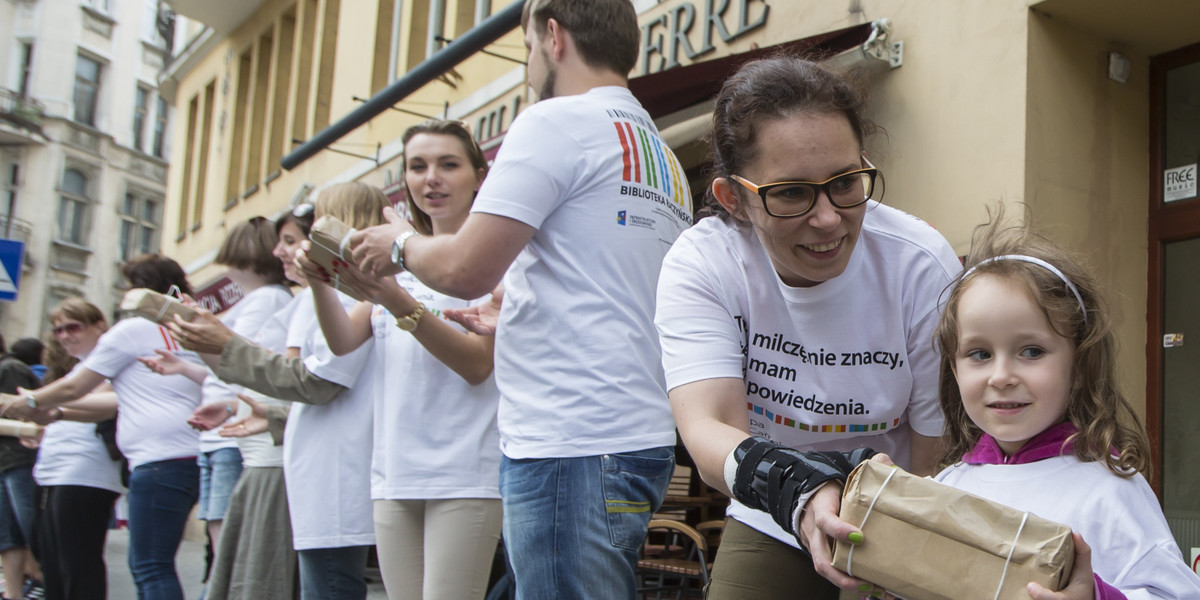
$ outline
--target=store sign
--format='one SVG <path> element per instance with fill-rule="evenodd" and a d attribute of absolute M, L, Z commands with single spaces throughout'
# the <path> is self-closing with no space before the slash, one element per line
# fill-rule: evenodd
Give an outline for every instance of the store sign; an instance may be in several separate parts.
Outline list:
<path fill-rule="evenodd" d="M 199 305 L 217 315 L 231 307 L 245 295 L 244 289 L 239 285 L 231 280 L 226 275 L 194 292 L 193 297 Z"/>
<path fill-rule="evenodd" d="M 1172 202 L 1197 197 L 1197 163 L 1170 169 L 1164 171 L 1164 202 Z"/>
<path fill-rule="evenodd" d="M 765 24 L 770 10 L 766 0 L 694 0 L 682 2 L 669 9 L 663 14 L 642 24 L 642 45 L 641 54 L 642 76 L 680 66 L 681 53 L 687 60 L 692 61 L 716 50 L 715 42 L 718 37 L 721 43 L 726 44 Z"/>

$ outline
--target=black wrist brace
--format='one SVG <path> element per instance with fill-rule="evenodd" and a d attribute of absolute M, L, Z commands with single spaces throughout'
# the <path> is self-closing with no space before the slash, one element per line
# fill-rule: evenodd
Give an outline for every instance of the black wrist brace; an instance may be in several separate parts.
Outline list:
<path fill-rule="evenodd" d="M 793 529 L 792 516 L 802 495 L 810 492 L 825 482 L 833 480 L 844 481 L 857 464 L 872 457 L 877 452 L 868 448 L 861 448 L 850 452 L 830 451 L 813 451 L 801 452 L 756 436 L 743 441 L 735 450 L 734 457 L 738 463 L 733 490 L 734 497 L 747 506 L 767 512 L 786 531 L 798 537 L 798 532 Z"/>

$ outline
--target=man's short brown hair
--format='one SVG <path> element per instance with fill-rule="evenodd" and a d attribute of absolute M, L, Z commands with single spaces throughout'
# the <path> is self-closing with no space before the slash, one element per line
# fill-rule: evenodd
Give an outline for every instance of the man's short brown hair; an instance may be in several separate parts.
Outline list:
<path fill-rule="evenodd" d="M 540 38 L 546 34 L 548 20 L 553 19 L 570 34 L 584 62 L 594 68 L 610 69 L 622 76 L 628 76 L 637 62 L 640 40 L 640 32 L 635 8 L 630 0 L 527 0 L 523 10 L 522 23 L 524 28 L 535 27 L 535 34 Z"/>

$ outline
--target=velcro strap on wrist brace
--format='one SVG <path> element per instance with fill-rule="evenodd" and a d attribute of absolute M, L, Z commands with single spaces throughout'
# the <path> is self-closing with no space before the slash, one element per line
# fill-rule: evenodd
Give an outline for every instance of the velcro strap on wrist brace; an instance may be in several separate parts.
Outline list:
<path fill-rule="evenodd" d="M 862 448 L 850 452 L 830 451 L 813 451 L 801 452 L 759 437 L 745 439 L 735 450 L 734 457 L 738 464 L 733 491 L 734 497 L 745 505 L 769 513 L 777 524 L 796 537 L 799 533 L 793 530 L 792 515 L 801 496 L 832 480 L 844 481 L 856 465 L 876 454 L 874 450 Z"/>

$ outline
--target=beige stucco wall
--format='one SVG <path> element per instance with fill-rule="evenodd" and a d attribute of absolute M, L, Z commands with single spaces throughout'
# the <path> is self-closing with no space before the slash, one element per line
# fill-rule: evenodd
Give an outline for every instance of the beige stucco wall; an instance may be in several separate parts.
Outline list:
<path fill-rule="evenodd" d="M 1026 193 L 1038 229 L 1088 259 L 1098 280 L 1106 287 L 1120 344 L 1120 378 L 1132 402 L 1144 416 L 1146 380 L 1146 331 L 1149 108 L 1148 57 L 1035 11 L 1029 12 L 1028 124 L 1024 127 L 1026 154 Z M 1107 78 L 1108 52 L 1119 49 L 1130 57 L 1133 67 L 1130 79 L 1123 85 Z"/>

